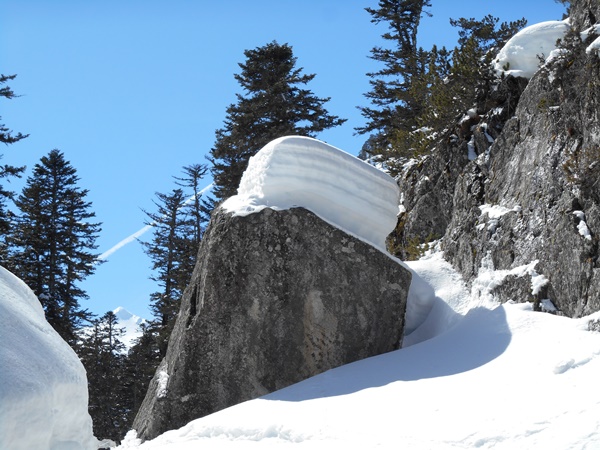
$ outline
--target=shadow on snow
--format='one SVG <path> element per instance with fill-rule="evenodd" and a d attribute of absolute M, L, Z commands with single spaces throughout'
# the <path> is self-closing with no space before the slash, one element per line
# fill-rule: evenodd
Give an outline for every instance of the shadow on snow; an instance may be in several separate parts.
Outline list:
<path fill-rule="evenodd" d="M 299 401 L 344 395 L 370 388 L 380 387 L 398 381 L 409 381 L 448 376 L 469 371 L 486 364 L 501 355 L 511 342 L 511 335 L 506 319 L 504 308 L 498 307 L 492 310 L 485 308 L 474 308 L 458 321 L 451 329 L 430 339 L 403 349 L 352 363 L 323 373 L 291 386 L 262 397 L 264 400 Z"/>

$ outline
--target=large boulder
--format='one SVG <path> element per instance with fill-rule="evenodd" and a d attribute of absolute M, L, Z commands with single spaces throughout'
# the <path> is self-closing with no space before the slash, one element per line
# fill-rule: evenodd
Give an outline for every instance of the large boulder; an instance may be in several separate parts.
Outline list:
<path fill-rule="evenodd" d="M 303 207 L 278 211 L 265 208 L 243 217 L 220 209 L 214 213 L 201 245 L 198 262 L 190 284 L 183 297 L 180 311 L 165 358 L 158 369 L 134 423 L 134 427 L 142 439 L 150 439 L 167 430 L 179 427 L 194 419 L 246 400 L 261 396 L 337 366 L 399 348 L 402 339 L 407 292 L 412 275 L 400 263 L 373 246 L 331 225 Z"/>

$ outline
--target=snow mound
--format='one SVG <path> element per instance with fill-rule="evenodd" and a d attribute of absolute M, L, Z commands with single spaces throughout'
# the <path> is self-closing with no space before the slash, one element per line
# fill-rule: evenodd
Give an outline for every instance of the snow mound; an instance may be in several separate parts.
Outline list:
<path fill-rule="evenodd" d="M 45 320 L 43 309 L 32 291 L 19 279 L 0 266 L 0 449 L 21 450 L 63 450 L 96 449 L 98 444 L 92 433 L 92 422 L 88 412 L 88 395 L 86 373 L 78 357 Z"/>
<path fill-rule="evenodd" d="M 523 29 L 513 36 L 500 51 L 494 63 L 494 68 L 499 75 L 503 74 L 518 77 L 531 78 L 538 69 L 540 65 L 540 57 L 548 58 L 552 52 L 556 47 L 557 40 L 563 38 L 565 34 L 570 28 L 568 20 L 562 21 L 548 21 L 532 25 Z"/>
<path fill-rule="evenodd" d="M 393 178 L 363 161 L 341 150 L 315 139 L 296 136 L 289 136 L 277 139 L 269 143 L 250 159 L 248 167 L 244 173 L 237 194 L 224 202 L 222 206 L 226 211 L 242 216 L 257 212 L 267 207 L 280 210 L 295 207 L 305 207 L 331 224 L 381 249 L 385 249 L 385 238 L 396 227 L 399 201 L 399 188 Z"/>

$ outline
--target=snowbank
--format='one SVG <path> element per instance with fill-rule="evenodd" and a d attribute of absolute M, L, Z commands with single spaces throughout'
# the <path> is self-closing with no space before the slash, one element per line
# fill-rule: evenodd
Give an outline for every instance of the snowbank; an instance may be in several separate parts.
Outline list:
<path fill-rule="evenodd" d="M 264 208 L 285 209 L 298 206 L 307 208 L 331 224 L 352 234 L 384 250 L 386 236 L 396 227 L 399 201 L 399 190 L 395 180 L 388 175 L 353 156 L 320 141 L 305 137 L 291 136 L 277 139 L 268 144 L 251 158 L 240 184 L 237 195 L 226 200 L 222 206 L 226 210 L 242 216 L 257 212 Z"/>
<path fill-rule="evenodd" d="M 97 442 L 92 433 L 92 422 L 88 412 L 88 395 L 86 373 L 76 354 L 47 323 L 41 305 L 31 290 L 20 280 L 0 266 L 0 449 L 21 450 L 84 450 L 97 448 Z"/>
<path fill-rule="evenodd" d="M 513 36 L 500 51 L 494 63 L 494 68 L 498 74 L 512 75 L 518 77 L 531 78 L 538 69 L 540 65 L 540 57 L 548 58 L 552 51 L 556 49 L 556 44 L 557 40 L 563 38 L 565 34 L 570 28 L 568 20 L 562 21 L 551 21 L 543 22 L 526 27 Z"/>
<path fill-rule="evenodd" d="M 411 346 L 334 369 L 259 399 L 243 403 L 197 420 L 142 444 L 132 431 L 119 449 L 159 450 L 226 449 L 281 449 L 293 445 L 295 449 L 389 449 L 408 448 L 412 450 L 448 449 L 600 449 L 600 392 L 597 388 L 600 365 L 600 333 L 588 331 L 588 320 L 600 318 L 600 313 L 577 320 L 533 311 L 530 304 L 499 304 L 481 299 L 480 294 L 468 289 L 450 265 L 437 254 L 426 260 L 408 263 L 420 282 L 409 294 L 409 302 L 416 302 L 413 320 L 425 319 L 411 335 Z"/>

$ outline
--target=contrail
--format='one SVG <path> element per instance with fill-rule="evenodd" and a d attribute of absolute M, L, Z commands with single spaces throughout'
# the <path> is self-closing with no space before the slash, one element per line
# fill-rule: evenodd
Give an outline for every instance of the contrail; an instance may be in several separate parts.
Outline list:
<path fill-rule="evenodd" d="M 156 222 L 146 225 L 142 228 L 129 236 L 123 239 L 115 245 L 97 257 L 97 261 L 104 261 L 110 256 L 124 246 L 134 241 L 154 227 L 155 223 Z M 201 190 L 197 195 L 200 196 L 213 187 L 214 183 L 210 183 L 210 184 Z M 193 195 L 184 202 L 182 206 L 188 204 L 196 198 L 196 195 Z"/>

